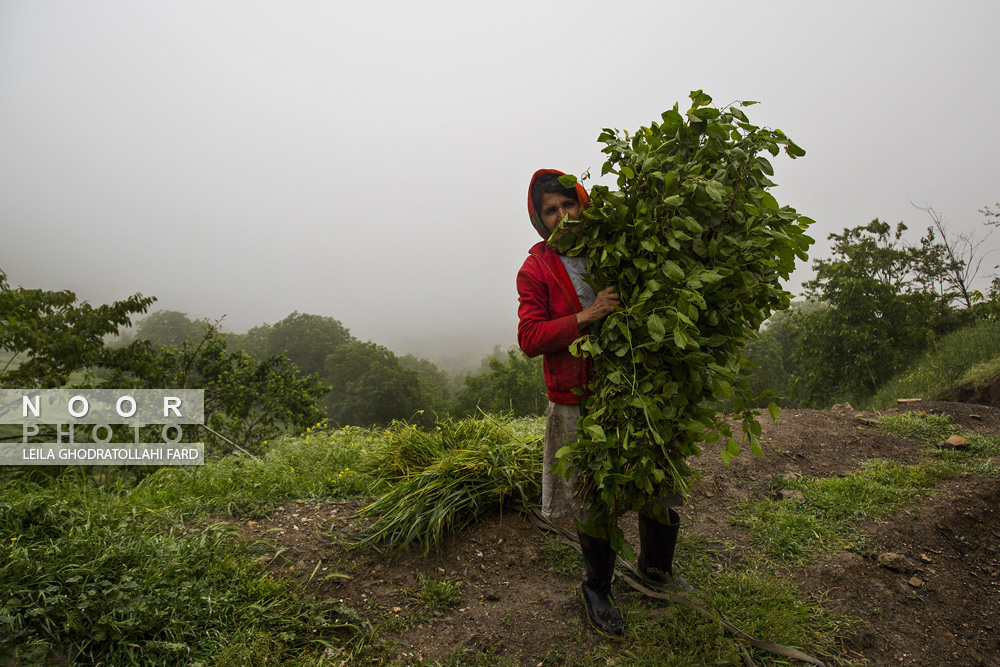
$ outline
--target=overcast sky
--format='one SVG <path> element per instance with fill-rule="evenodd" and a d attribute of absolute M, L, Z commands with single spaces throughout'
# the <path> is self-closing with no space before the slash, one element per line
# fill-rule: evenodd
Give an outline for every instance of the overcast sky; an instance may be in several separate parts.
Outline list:
<path fill-rule="evenodd" d="M 762 102 L 747 111 L 752 122 L 782 129 L 808 152 L 804 159 L 776 161 L 776 199 L 815 219 L 816 257 L 825 253 L 828 234 L 878 218 L 923 230 L 928 218 L 912 204 L 937 208 L 957 230 L 983 229 L 980 209 L 1000 199 L 998 110 L 1000 106 L 1000 1 L 803 2 L 266 2 L 64 2 L 0 0 L 0 266 L 14 286 L 72 290 L 93 304 L 122 299 L 135 292 L 158 297 L 156 307 L 225 321 L 229 331 L 277 321 L 294 311 L 334 316 L 360 338 L 396 346 L 406 337 L 477 336 L 484 348 L 514 342 L 517 304 L 514 277 L 536 236 L 526 217 L 526 186 L 535 168 L 599 174 L 603 159 L 596 139 L 602 127 L 636 130 L 700 87 L 721 104 L 747 98 Z M 805 263 L 789 288 L 814 275 Z M 1000 233 L 987 245 L 1000 248 Z"/>

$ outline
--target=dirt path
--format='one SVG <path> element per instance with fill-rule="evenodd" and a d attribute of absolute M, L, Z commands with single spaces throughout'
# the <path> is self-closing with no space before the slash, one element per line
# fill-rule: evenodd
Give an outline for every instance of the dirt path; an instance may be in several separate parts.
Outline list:
<path fill-rule="evenodd" d="M 359 528 L 352 518 L 361 501 L 290 503 L 263 520 L 242 526 L 248 538 L 272 540 L 277 548 L 269 566 L 304 582 L 317 596 L 336 598 L 368 619 L 378 619 L 394 644 L 387 657 L 405 665 L 421 657 L 440 660 L 459 651 L 484 652 L 513 664 L 538 665 L 555 645 L 567 656 L 591 650 L 599 641 L 589 630 L 577 593 L 580 573 L 558 574 L 550 568 L 550 548 L 529 521 L 514 513 L 493 517 L 451 542 L 441 554 L 424 559 L 418 553 L 386 559 L 375 551 L 349 548 L 349 537 Z M 782 571 L 805 591 L 823 593 L 830 609 L 861 619 L 845 642 L 848 655 L 867 658 L 874 665 L 943 665 L 1000 667 L 1000 478 L 966 477 L 940 482 L 934 494 L 898 513 L 893 520 L 860 528 L 869 537 L 865 554 L 842 551 L 808 566 Z M 705 452 L 698 463 L 703 474 L 684 511 L 685 530 L 705 534 L 711 544 L 747 544 L 746 533 L 728 523 L 735 502 L 771 494 L 774 478 L 787 473 L 825 477 L 847 474 L 863 460 L 886 457 L 910 464 L 921 460 L 921 443 L 870 428 L 874 415 L 843 408 L 828 411 L 786 410 L 776 424 L 764 424 L 765 457 L 740 456 L 726 469 L 713 452 Z M 416 615 L 412 594 L 420 575 L 462 583 L 461 603 L 436 618 Z M 1000 435 L 1000 409 L 976 405 L 925 402 L 900 408 L 947 413 L 963 431 Z M 901 555 L 900 572 L 878 565 L 878 555 L 889 551 Z M 634 517 L 623 518 L 626 535 L 635 538 Z"/>

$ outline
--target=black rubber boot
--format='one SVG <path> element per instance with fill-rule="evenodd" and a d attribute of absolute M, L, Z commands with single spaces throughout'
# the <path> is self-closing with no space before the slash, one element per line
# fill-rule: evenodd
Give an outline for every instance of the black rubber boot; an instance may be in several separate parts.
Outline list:
<path fill-rule="evenodd" d="M 620 611 L 616 608 L 611 597 L 611 586 L 615 561 L 615 554 L 608 540 L 591 536 L 579 531 L 578 534 L 586 572 L 586 578 L 581 588 L 590 621 L 599 632 L 612 637 L 623 637 L 624 623 Z"/>
<path fill-rule="evenodd" d="M 648 579 L 661 585 L 693 593 L 693 588 L 680 576 L 674 574 L 672 564 L 680 523 L 679 515 L 672 509 L 668 509 L 671 523 L 665 524 L 640 513 L 638 522 L 640 546 L 640 553 L 638 559 L 638 568 L 641 574 Z"/>

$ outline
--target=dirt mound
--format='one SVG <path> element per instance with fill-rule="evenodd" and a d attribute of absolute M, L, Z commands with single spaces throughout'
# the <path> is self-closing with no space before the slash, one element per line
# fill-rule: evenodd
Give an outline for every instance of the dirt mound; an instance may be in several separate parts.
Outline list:
<path fill-rule="evenodd" d="M 1000 373 L 981 385 L 964 384 L 947 390 L 936 396 L 934 400 L 960 402 L 1000 407 Z"/>
<path fill-rule="evenodd" d="M 296 502 L 277 509 L 269 518 L 242 526 L 247 537 L 269 543 L 268 567 L 296 580 L 320 597 L 338 600 L 381 627 L 389 639 L 385 662 L 398 665 L 418 663 L 418 657 L 441 660 L 460 651 L 493 657 L 500 664 L 538 665 L 556 645 L 564 657 L 588 653 L 607 643 L 590 631 L 577 591 L 583 568 L 553 571 L 545 540 L 527 519 L 513 512 L 492 517 L 448 543 L 441 554 L 426 558 L 410 552 L 389 559 L 373 550 L 352 548 L 349 541 L 359 527 L 354 515 L 363 503 L 355 500 L 336 502 Z M 862 526 L 868 545 L 862 553 L 842 551 L 805 567 L 789 568 L 779 573 L 807 592 L 820 592 L 829 608 L 860 619 L 846 641 L 845 659 L 867 658 L 872 665 L 939 665 L 1000 667 L 1000 478 L 964 477 L 940 483 L 934 494 L 902 510 L 893 520 Z M 745 532 L 729 523 L 736 502 L 772 495 L 776 477 L 791 474 L 826 477 L 848 474 L 868 458 L 891 458 L 908 464 L 921 461 L 924 444 L 872 428 L 879 415 L 843 407 L 828 411 L 785 409 L 777 422 L 763 421 L 765 454 L 761 459 L 744 454 L 723 467 L 717 451 L 705 451 L 696 463 L 702 474 L 683 511 L 684 533 L 706 535 L 710 545 L 728 545 L 728 553 L 752 555 Z M 962 431 L 1000 435 L 1000 409 L 978 405 L 926 401 L 894 407 L 889 413 L 913 410 L 950 415 Z M 414 600 L 421 581 L 438 577 L 461 584 L 461 598 L 458 604 L 432 617 Z M 621 525 L 635 545 L 635 519 L 626 515 Z M 893 559 L 878 561 L 887 552 Z"/>

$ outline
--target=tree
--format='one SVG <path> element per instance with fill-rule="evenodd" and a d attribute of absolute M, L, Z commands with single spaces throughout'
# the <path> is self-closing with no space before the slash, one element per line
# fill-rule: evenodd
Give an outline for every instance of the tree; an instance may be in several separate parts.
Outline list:
<path fill-rule="evenodd" d="M 451 381 L 447 374 L 432 362 L 426 359 L 407 354 L 398 358 L 401 367 L 416 372 L 419 382 L 417 404 L 427 413 L 433 414 L 440 418 L 446 417 L 451 399 Z"/>
<path fill-rule="evenodd" d="M 545 414 L 548 403 L 541 357 L 529 358 L 518 348 L 512 347 L 507 350 L 506 359 L 492 355 L 484 360 L 484 369 L 478 374 L 466 377 L 465 386 L 456 397 L 455 413 L 470 415 L 480 410 L 489 413 L 509 413 L 516 417 Z"/>
<path fill-rule="evenodd" d="M 239 350 L 247 353 L 258 360 L 262 360 L 268 357 L 269 342 L 272 328 L 270 324 L 264 324 L 259 326 L 251 328 L 245 334 L 234 334 L 236 333 L 225 334 L 228 346 L 230 350 L 235 351 Z"/>
<path fill-rule="evenodd" d="M 795 354 L 803 373 L 796 379 L 808 404 L 822 408 L 832 400 L 847 398 L 860 402 L 873 393 L 911 358 L 932 340 L 955 327 L 961 320 L 949 305 L 956 293 L 941 286 L 948 284 L 949 267 L 943 247 L 929 234 L 921 239 L 921 246 L 909 246 L 902 241 L 905 224 L 899 223 L 896 228 L 877 220 L 830 236 L 834 242 L 833 258 L 815 261 L 816 278 L 805 284 L 808 295 L 827 304 L 830 308 L 811 313 L 802 319 L 802 334 Z"/>
<path fill-rule="evenodd" d="M 943 262 L 942 278 L 955 292 L 966 309 L 971 309 L 976 301 L 982 296 L 971 288 L 972 283 L 978 275 L 984 260 L 991 252 L 982 252 L 982 247 L 992 234 L 993 229 L 981 237 L 974 232 L 952 232 L 941 214 L 931 207 L 921 207 L 916 207 L 925 212 L 931 218 L 932 228 L 941 238 L 940 246 Z M 986 218 L 985 225 L 996 226 L 998 222 L 996 213 L 987 207 L 981 211 Z"/>
<path fill-rule="evenodd" d="M 298 366 L 300 375 L 322 374 L 327 357 L 339 347 L 355 340 L 340 322 L 330 317 L 299 313 L 296 311 L 271 327 L 267 339 L 266 356 L 284 353 Z"/>
<path fill-rule="evenodd" d="M 775 313 L 764 325 L 756 338 L 749 341 L 745 348 L 745 354 L 753 364 L 753 372 L 748 378 L 753 404 L 758 407 L 765 407 L 773 394 L 782 407 L 795 407 L 802 403 L 801 391 L 793 382 L 793 378 L 805 372 L 805 363 L 793 355 L 803 333 L 803 322 L 808 315 L 816 311 L 826 309 L 828 305 L 815 301 L 791 302 L 789 309 Z M 731 406 L 726 405 L 726 411 L 730 411 Z"/>
<path fill-rule="evenodd" d="M 37 289 L 9 288 L 4 271 L 0 271 L 0 349 L 11 355 L 0 369 L 0 386 L 19 387 L 57 388 L 68 384 L 71 374 L 85 369 L 107 365 L 109 351 L 104 342 L 106 336 L 116 335 L 120 329 L 130 327 L 132 316 L 146 312 L 155 299 L 137 293 L 125 300 L 95 307 L 86 302 L 78 303 L 76 295 L 70 291 L 48 291 Z"/>
<path fill-rule="evenodd" d="M 401 420 L 421 417 L 419 412 L 420 379 L 417 371 L 405 368 L 391 351 L 384 347 L 371 342 L 352 341 L 338 346 L 326 359 L 323 375 L 324 380 L 332 386 L 332 390 L 323 401 L 330 419 L 341 425 L 358 425 L 362 426 L 383 425 L 397 419 Z"/>
<path fill-rule="evenodd" d="M 184 343 L 197 343 L 203 336 L 208 323 L 203 321 L 191 321 L 186 314 L 176 311 L 161 310 L 150 314 L 138 323 L 134 338 L 148 340 L 156 345 L 165 345 L 178 346 Z"/>
<path fill-rule="evenodd" d="M 109 353 L 108 365 L 113 369 L 103 386 L 119 388 L 185 388 L 205 390 L 205 423 L 213 431 L 222 435 L 224 439 L 209 432 L 204 437 L 209 452 L 232 451 L 232 443 L 244 451 L 260 452 L 265 449 L 264 443 L 284 433 L 299 431 L 322 420 L 324 415 L 316 402 L 331 389 L 315 376 L 299 377 L 294 364 L 282 353 L 258 361 L 243 351 L 228 351 L 226 339 L 215 325 L 208 325 L 196 343 L 183 342 L 177 346 L 156 346 L 141 340 L 132 348 L 114 350 Z"/>

